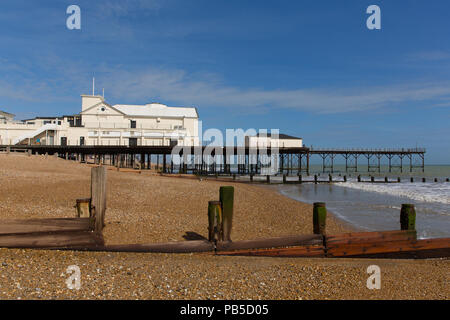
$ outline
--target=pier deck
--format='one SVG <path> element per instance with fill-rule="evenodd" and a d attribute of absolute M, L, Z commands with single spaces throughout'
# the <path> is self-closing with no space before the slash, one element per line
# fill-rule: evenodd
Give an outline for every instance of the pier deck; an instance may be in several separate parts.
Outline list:
<path fill-rule="evenodd" d="M 60 157 L 84 162 L 87 158 L 93 158 L 96 163 L 102 162 L 117 166 L 134 168 L 138 166 L 142 169 L 150 169 L 153 163 L 165 173 L 169 173 L 230 174 L 265 174 L 263 170 L 272 166 L 276 170 L 269 174 L 280 174 L 305 173 L 309 175 L 311 160 L 318 157 L 322 164 L 322 172 L 336 172 L 337 157 L 345 163 L 345 172 L 381 172 L 384 165 L 389 172 L 401 172 L 418 170 L 424 172 L 426 150 L 422 148 L 376 149 L 330 149 L 296 148 L 277 148 L 274 154 L 270 148 L 266 150 L 244 147 L 214 147 L 210 146 L 192 147 L 157 146 L 112 146 L 100 145 L 84 146 L 72 145 L 68 146 L 30 145 L 22 145 L 8 146 L 4 145 L 0 147 L 0 152 L 27 152 L 31 154 L 48 155 L 56 154 Z M 172 154 L 173 148 L 177 148 L 180 161 L 174 161 Z"/>

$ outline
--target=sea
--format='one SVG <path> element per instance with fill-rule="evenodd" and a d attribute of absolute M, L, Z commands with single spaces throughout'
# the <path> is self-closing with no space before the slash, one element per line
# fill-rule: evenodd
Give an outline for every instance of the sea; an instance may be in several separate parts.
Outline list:
<path fill-rule="evenodd" d="M 386 167 L 381 167 L 382 173 L 364 173 L 361 168 L 359 173 L 345 173 L 345 167 L 337 165 L 332 175 L 334 180 L 343 180 L 343 176 L 347 175 L 347 182 L 341 182 L 332 184 L 318 183 L 292 184 L 276 185 L 280 193 L 290 198 L 307 203 L 325 202 L 328 210 L 336 216 L 358 230 L 367 231 L 400 230 L 400 213 L 401 205 L 405 203 L 411 203 L 415 205 L 416 211 L 416 226 L 418 237 L 423 239 L 427 238 L 450 237 L 450 183 L 445 180 L 450 177 L 450 165 L 431 165 L 425 166 L 425 173 L 417 170 L 410 172 L 408 168 L 401 172 L 397 171 L 388 173 L 382 171 L 388 171 Z M 321 173 L 321 166 L 311 165 L 310 170 L 310 176 L 303 175 L 304 180 L 313 180 L 313 174 L 319 175 L 319 180 L 327 180 L 329 173 Z M 374 176 L 376 181 L 383 181 L 386 176 L 390 181 L 396 181 L 400 177 L 401 183 L 381 183 L 357 182 L 357 175 L 361 175 L 362 181 L 370 181 L 370 176 Z M 298 179 L 297 177 L 288 177 L 288 181 Z M 410 183 L 413 176 L 414 182 Z M 425 177 L 426 183 L 422 182 Z"/>

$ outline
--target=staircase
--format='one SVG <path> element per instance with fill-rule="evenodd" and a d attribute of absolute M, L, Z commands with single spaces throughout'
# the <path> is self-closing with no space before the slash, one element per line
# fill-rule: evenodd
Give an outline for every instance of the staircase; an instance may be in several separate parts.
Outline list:
<path fill-rule="evenodd" d="M 24 134 L 13 140 L 13 145 L 19 144 L 21 142 L 26 139 L 30 139 L 35 137 L 43 132 L 47 130 L 56 130 L 58 126 L 55 124 L 46 124 L 31 132 Z"/>

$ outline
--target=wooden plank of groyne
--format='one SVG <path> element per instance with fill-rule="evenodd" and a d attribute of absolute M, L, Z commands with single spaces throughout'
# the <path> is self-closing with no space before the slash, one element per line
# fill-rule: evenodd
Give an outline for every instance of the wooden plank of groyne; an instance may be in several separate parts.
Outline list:
<path fill-rule="evenodd" d="M 173 242 L 154 244 L 135 244 L 113 245 L 107 245 L 98 249 L 102 251 L 121 252 L 138 252 L 161 253 L 182 253 L 201 252 L 205 252 L 214 251 L 214 244 L 206 240 L 194 240 L 190 241 L 185 241 Z"/>
<path fill-rule="evenodd" d="M 421 249 L 410 251 L 392 252 L 388 252 L 375 254 L 371 254 L 359 255 L 351 256 L 351 258 L 359 258 L 382 259 L 420 259 L 443 258 L 450 258 L 450 246 L 449 248 L 433 249 Z"/>
<path fill-rule="evenodd" d="M 340 244 L 333 247 L 327 247 L 327 257 L 339 257 L 362 256 L 368 257 L 372 255 L 391 253 L 403 253 L 419 251 L 438 250 L 445 252 L 450 248 L 450 238 L 441 238 L 437 239 L 411 240 L 402 240 L 382 242 L 368 242 Z"/>
<path fill-rule="evenodd" d="M 0 247 L 7 248 L 49 248 L 47 249 L 56 248 L 62 248 L 81 247 L 86 248 L 104 245 L 102 236 L 96 233 L 88 231 L 76 231 L 74 232 L 39 233 L 35 234 L 5 235 L 0 237 Z"/>
<path fill-rule="evenodd" d="M 397 230 L 393 231 L 369 232 L 348 233 L 335 235 L 325 236 L 326 246 L 329 248 L 337 245 L 346 244 L 366 242 L 383 242 L 403 240 L 416 240 L 416 230 Z"/>
<path fill-rule="evenodd" d="M 56 219 L 34 219 L 20 220 L 16 219 L 12 220 L 0 220 L 0 236 L 7 235 L 22 234 L 37 233 L 48 232 L 71 231 L 89 231 L 89 218 L 60 218 Z"/>
<path fill-rule="evenodd" d="M 257 256 L 280 257 L 325 257 L 325 250 L 323 246 L 299 246 L 297 247 L 282 248 L 262 249 L 239 250 L 235 251 L 221 251 L 215 253 L 218 255 L 223 255 L 246 256 Z"/>
<path fill-rule="evenodd" d="M 216 246 L 216 251 L 230 251 L 234 250 L 255 249 L 273 248 L 282 247 L 287 247 L 307 245 L 323 245 L 323 235 L 301 235 L 299 236 L 292 236 L 272 238 L 265 239 L 249 240 L 230 242 L 218 242 Z"/>

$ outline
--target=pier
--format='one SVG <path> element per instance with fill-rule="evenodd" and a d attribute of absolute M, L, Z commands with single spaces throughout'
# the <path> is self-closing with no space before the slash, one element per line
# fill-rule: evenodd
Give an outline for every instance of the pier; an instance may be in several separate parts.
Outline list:
<path fill-rule="evenodd" d="M 303 147 L 299 148 L 277 148 L 276 153 L 272 153 L 270 148 L 263 150 L 254 148 L 238 147 L 198 146 L 194 147 L 162 146 L 116 146 L 96 145 L 90 146 L 82 145 L 78 146 L 42 145 L 0 145 L 0 152 L 22 152 L 35 155 L 56 155 L 64 159 L 85 162 L 89 159 L 96 164 L 102 163 L 125 168 L 138 168 L 142 170 L 158 169 L 163 173 L 189 173 L 205 175 L 230 175 L 234 174 L 243 175 L 299 175 L 303 173 L 310 175 L 311 161 L 316 160 L 322 161 L 322 173 L 336 173 L 337 160 L 340 159 L 345 165 L 345 172 L 376 172 L 381 173 L 384 165 L 388 172 L 408 172 L 419 171 L 424 172 L 426 150 L 422 148 L 380 149 L 317 149 Z M 179 161 L 174 161 L 174 155 L 179 157 Z M 173 153 L 174 147 L 178 151 Z"/>

